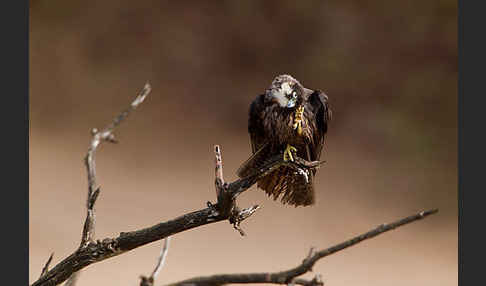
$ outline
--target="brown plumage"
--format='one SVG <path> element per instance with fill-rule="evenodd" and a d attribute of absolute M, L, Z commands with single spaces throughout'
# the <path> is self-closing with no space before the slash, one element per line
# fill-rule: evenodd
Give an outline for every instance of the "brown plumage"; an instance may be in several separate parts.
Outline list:
<path fill-rule="evenodd" d="M 243 177 L 249 175 L 252 171 L 261 166 L 271 157 L 279 153 L 283 155 L 288 145 L 296 148 L 296 155 L 308 161 L 314 161 L 319 160 L 324 143 L 324 136 L 327 131 L 327 124 L 331 117 L 331 110 L 329 109 L 327 96 L 321 91 L 304 88 L 296 79 L 288 75 L 280 75 L 275 78 L 266 93 L 258 96 L 250 105 L 248 127 L 253 155 L 237 170 L 238 176 Z M 316 171 L 314 170 L 309 173 L 299 173 L 288 167 L 280 167 L 257 182 L 258 188 L 262 189 L 275 200 L 280 197 L 282 203 L 297 206 L 305 206 L 314 204 L 315 200 L 313 181 Z M 298 115 L 300 110 L 302 116 Z"/>

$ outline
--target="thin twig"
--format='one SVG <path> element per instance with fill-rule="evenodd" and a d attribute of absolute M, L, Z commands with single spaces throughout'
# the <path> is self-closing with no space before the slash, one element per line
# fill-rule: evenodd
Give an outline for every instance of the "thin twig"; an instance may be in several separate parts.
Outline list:
<path fill-rule="evenodd" d="M 323 286 L 324 284 L 324 282 L 322 280 L 322 276 L 319 274 L 317 274 L 312 280 L 308 280 L 300 278 L 297 278 L 293 279 L 291 283 L 288 284 L 290 285 L 294 284 L 295 285 L 314 286 Z"/>
<path fill-rule="evenodd" d="M 95 211 L 94 207 L 97 199 L 100 193 L 100 189 L 97 185 L 96 180 L 95 155 L 96 150 L 99 145 L 104 142 L 117 143 L 113 131 L 130 113 L 132 111 L 136 109 L 140 103 L 142 103 L 151 90 L 150 84 L 146 83 L 143 89 L 129 107 L 121 113 L 108 125 L 101 131 L 95 128 L 91 130 L 92 136 L 88 150 L 84 160 L 87 172 L 88 186 L 88 192 L 86 205 L 87 213 L 82 232 L 80 245 L 78 250 L 87 247 L 89 243 L 94 243 L 95 221 Z M 79 272 L 73 272 L 64 286 L 74 286 L 79 276 Z M 46 274 L 48 265 L 47 263 L 46 266 L 41 277 Z M 49 264 L 52 256 L 48 262 Z"/>
<path fill-rule="evenodd" d="M 241 222 L 252 215 L 260 207 L 256 205 L 242 210 L 236 206 L 236 198 L 263 177 L 281 166 L 285 166 L 300 170 L 306 170 L 319 167 L 322 162 L 308 162 L 298 157 L 292 162 L 283 161 L 281 154 L 277 154 L 248 176 L 231 183 L 225 183 L 222 170 L 221 148 L 215 145 L 215 184 L 217 196 L 217 204 L 208 203 L 208 207 L 150 227 L 134 231 L 120 233 L 118 237 L 94 241 L 94 205 L 99 194 L 100 190 L 96 183 L 96 177 L 94 155 L 96 149 L 102 141 L 117 142 L 112 132 L 114 128 L 136 108 L 144 99 L 150 91 L 148 83 L 129 108 L 123 112 L 109 125 L 101 131 L 94 129 L 92 133 L 93 137 L 85 161 L 88 172 L 88 185 L 87 216 L 84 227 L 80 247 L 33 283 L 32 286 L 57 285 L 69 279 L 67 283 L 75 282 L 80 270 L 90 265 L 124 253 L 133 249 L 187 230 L 208 224 L 228 220 L 243 236 L 244 234 L 240 227 Z M 243 282 L 246 274 L 216 276 L 236 279 L 235 283 L 252 283 L 252 281 L 264 281 L 268 283 L 282 282 L 304 285 L 320 285 L 316 279 L 310 281 L 296 278 L 300 275 L 310 270 L 313 264 L 319 259 L 323 257 L 401 225 L 383 225 L 376 233 L 372 233 L 363 238 L 349 241 L 327 254 L 322 251 L 305 260 L 303 264 L 294 269 L 278 273 L 263 273 L 247 276 L 254 280 Z M 403 224 L 419 219 L 434 212 L 420 213 L 421 217 L 413 219 Z M 216 284 L 212 280 L 211 285 Z"/>
<path fill-rule="evenodd" d="M 166 285 L 169 286 L 182 286 L 193 285 L 202 286 L 232 284 L 264 283 L 283 284 L 314 285 L 322 285 L 322 281 L 319 276 L 310 281 L 298 278 L 297 277 L 311 271 L 313 266 L 318 260 L 359 243 L 363 241 L 384 233 L 406 224 L 420 220 L 430 215 L 437 213 L 438 209 L 424 211 L 414 215 L 404 218 L 389 224 L 383 224 L 374 229 L 326 249 L 317 252 L 311 251 L 309 255 L 296 267 L 285 271 L 270 273 L 253 273 L 231 274 L 222 274 L 203 277 L 197 277 Z"/>
<path fill-rule="evenodd" d="M 165 261 L 168 251 L 170 239 L 172 237 L 167 237 L 164 241 L 164 245 L 158 258 L 158 260 L 155 268 L 152 273 L 149 277 L 143 276 L 139 277 L 141 278 L 140 286 L 153 286 L 154 282 L 165 263 Z"/>
<path fill-rule="evenodd" d="M 160 271 L 164 265 L 168 251 L 170 241 L 171 237 L 167 237 L 164 241 L 164 245 L 159 256 L 158 262 L 156 267 L 151 275 L 154 279 L 157 277 Z"/>
<path fill-rule="evenodd" d="M 205 225 L 221 221 L 229 221 L 238 230 L 243 234 L 239 225 L 243 220 L 251 216 L 259 206 L 254 206 L 240 211 L 235 202 L 237 197 L 263 177 L 280 166 L 285 165 L 295 168 L 307 168 L 297 161 L 295 162 L 284 162 L 281 155 L 276 155 L 256 172 L 244 178 L 231 183 L 217 184 L 217 188 L 220 188 L 216 204 L 208 203 L 208 207 L 203 209 L 186 214 L 169 221 L 160 223 L 153 226 L 138 230 L 129 232 L 121 232 L 119 236 L 114 238 L 106 238 L 101 241 L 87 243 L 86 247 L 80 248 L 60 262 L 44 276 L 32 284 L 32 286 L 50 286 L 57 285 L 68 279 L 71 274 L 84 268 L 87 266 L 124 253 L 133 249 L 184 231 Z"/>
<path fill-rule="evenodd" d="M 215 182 L 216 196 L 218 197 L 221 195 L 220 192 L 223 188 L 224 182 L 223 172 L 222 159 L 221 149 L 219 145 L 215 145 L 214 147 L 215 159 Z"/>
<path fill-rule="evenodd" d="M 48 271 L 49 266 L 52 261 L 54 253 L 53 251 L 50 256 L 45 264 L 45 265 L 42 270 L 41 273 L 40 277 L 44 276 Z"/>
<path fill-rule="evenodd" d="M 151 90 L 150 84 L 146 83 L 143 89 L 129 107 L 121 113 L 109 124 L 103 130 L 99 131 L 95 128 L 91 130 L 92 137 L 85 160 L 85 165 L 87 170 L 88 184 L 87 211 L 87 215 L 83 229 L 80 247 L 85 247 L 88 243 L 93 242 L 95 225 L 95 213 L 94 206 L 100 192 L 100 188 L 97 186 L 96 181 L 95 153 L 98 146 L 103 142 L 117 143 L 117 142 L 113 133 L 114 129 L 134 110 L 142 103 Z"/>

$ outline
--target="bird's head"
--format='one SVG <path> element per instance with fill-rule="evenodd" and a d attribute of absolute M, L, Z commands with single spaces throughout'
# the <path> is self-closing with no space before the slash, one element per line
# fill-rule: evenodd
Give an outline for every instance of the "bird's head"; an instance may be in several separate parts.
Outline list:
<path fill-rule="evenodd" d="M 272 83 L 266 92 L 270 99 L 274 102 L 278 103 L 280 107 L 285 108 L 293 108 L 301 103 L 303 96 L 304 88 L 296 79 L 289 75 L 278 75 L 272 82 Z"/>

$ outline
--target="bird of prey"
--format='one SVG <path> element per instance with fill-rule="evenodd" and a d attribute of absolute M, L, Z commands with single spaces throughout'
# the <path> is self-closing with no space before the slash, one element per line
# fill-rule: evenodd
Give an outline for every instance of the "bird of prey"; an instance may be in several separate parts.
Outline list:
<path fill-rule="evenodd" d="M 270 158 L 280 153 L 285 161 L 293 161 L 295 155 L 308 161 L 318 161 L 320 158 L 328 123 L 331 118 L 331 112 L 328 102 L 328 98 L 322 91 L 305 88 L 302 84 L 290 75 L 279 75 L 273 81 L 265 93 L 260 95 L 251 103 L 249 111 L 248 130 L 251 139 L 252 155 L 237 171 L 238 176 L 243 178 L 251 174 L 257 168 L 261 166 Z M 282 166 L 264 177 L 257 182 L 257 187 L 263 190 L 275 200 L 281 196 L 280 200 L 284 204 L 288 204 L 296 206 L 306 206 L 314 204 L 315 200 L 313 181 L 316 170 L 302 170 L 298 172 L 293 168 L 286 166 Z"/>

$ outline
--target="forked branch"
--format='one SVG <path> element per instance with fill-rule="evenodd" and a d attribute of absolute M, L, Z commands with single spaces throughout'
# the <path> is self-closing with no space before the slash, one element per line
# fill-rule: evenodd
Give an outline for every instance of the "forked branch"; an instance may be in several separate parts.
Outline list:
<path fill-rule="evenodd" d="M 94 152 L 102 141 L 116 142 L 113 132 L 114 128 L 119 125 L 122 120 L 143 101 L 150 91 L 150 86 L 147 84 L 141 93 L 132 103 L 128 109 L 123 112 L 109 125 L 101 131 L 93 129 L 92 133 L 93 138 L 85 160 L 88 172 L 88 186 L 87 215 L 79 248 L 34 282 L 31 286 L 50 286 L 57 285 L 72 277 L 68 283 L 73 285 L 77 276 L 73 274 L 90 265 L 121 254 L 136 248 L 181 232 L 211 223 L 227 220 L 244 236 L 244 233 L 240 226 L 241 222 L 250 216 L 258 209 L 258 205 L 241 210 L 236 204 L 236 198 L 254 184 L 258 180 L 270 172 L 283 165 L 289 166 L 298 170 L 316 168 L 321 162 L 308 162 L 296 157 L 295 162 L 285 162 L 281 155 L 277 155 L 269 160 L 266 164 L 247 177 L 228 184 L 224 182 L 222 167 L 221 147 L 215 146 L 216 161 L 215 166 L 215 181 L 217 200 L 215 204 L 208 202 L 206 208 L 185 214 L 172 220 L 164 222 L 139 230 L 127 232 L 121 232 L 118 237 L 94 241 L 94 229 L 95 217 L 94 206 L 100 192 L 96 184 Z"/>
<path fill-rule="evenodd" d="M 277 272 L 248 273 L 228 274 L 222 274 L 189 279 L 166 285 L 169 286 L 214 286 L 228 284 L 251 284 L 263 283 L 284 284 L 307 285 L 324 285 L 318 274 L 313 280 L 306 280 L 297 277 L 311 271 L 314 265 L 318 260 L 366 240 L 401 226 L 424 218 L 438 212 L 438 209 L 424 211 L 388 224 L 383 224 L 369 231 L 326 249 L 316 252 L 311 250 L 308 256 L 297 266 L 288 270 Z"/>
<path fill-rule="evenodd" d="M 100 189 L 96 183 L 95 153 L 99 145 L 104 142 L 117 143 L 113 131 L 130 113 L 132 111 L 136 109 L 140 103 L 142 103 L 151 90 L 151 87 L 147 82 L 144 87 L 135 100 L 131 103 L 130 107 L 121 113 L 107 126 L 103 130 L 99 131 L 95 127 L 91 131 L 92 138 L 87 153 L 84 160 L 87 172 L 88 188 L 87 202 L 86 203 L 87 213 L 83 229 L 79 248 L 84 248 L 90 243 L 94 242 L 95 222 L 95 211 L 94 207 L 97 199 L 100 193 Z M 80 272 L 74 272 L 69 278 L 65 285 L 66 286 L 75 286 Z"/>
<path fill-rule="evenodd" d="M 155 281 L 155 280 L 160 272 L 160 271 L 164 265 L 165 261 L 168 251 L 170 239 L 170 237 L 167 237 L 164 241 L 164 245 L 158 258 L 156 266 L 152 273 L 149 277 L 143 276 L 140 277 L 141 281 L 140 282 L 140 286 L 153 286 Z"/>
<path fill-rule="evenodd" d="M 94 237 L 95 215 L 94 206 L 100 192 L 100 189 L 97 185 L 96 180 L 96 176 L 95 153 L 99 145 L 104 142 L 117 143 L 114 133 L 114 129 L 134 110 L 142 103 L 151 90 L 150 84 L 146 83 L 143 89 L 129 107 L 117 116 L 110 124 L 100 131 L 94 127 L 91 131 L 92 137 L 85 160 L 85 164 L 87 171 L 88 186 L 87 209 L 87 215 L 83 229 L 80 247 L 85 247 L 88 243 L 93 242 Z"/>
<path fill-rule="evenodd" d="M 142 276 L 141 286 L 152 286 L 156 277 L 164 263 L 165 257 L 167 253 L 169 236 L 194 228 L 216 222 L 228 220 L 241 235 L 245 234 L 240 226 L 241 222 L 252 215 L 260 207 L 256 205 L 241 210 L 236 204 L 236 198 L 263 177 L 283 165 L 293 168 L 297 171 L 307 170 L 319 167 L 322 162 L 309 162 L 295 156 L 293 161 L 284 161 L 281 154 L 277 154 L 248 176 L 230 183 L 226 183 L 223 176 L 223 166 L 221 148 L 216 145 L 214 149 L 215 155 L 215 184 L 217 200 L 215 204 L 208 202 L 208 207 L 181 216 L 169 221 L 164 222 L 139 230 L 127 232 L 121 232 L 119 236 L 95 241 L 94 237 L 95 223 L 95 212 L 94 207 L 101 190 L 96 184 L 95 155 L 96 148 L 103 142 L 109 142 L 116 143 L 113 131 L 145 98 L 150 93 L 150 87 L 147 83 L 143 90 L 131 104 L 129 108 L 116 117 L 107 127 L 100 131 L 92 129 L 92 139 L 85 160 L 88 176 L 88 184 L 87 213 L 79 248 L 49 271 L 48 269 L 53 257 L 51 256 L 43 269 L 40 278 L 31 285 L 34 286 L 57 285 L 67 280 L 66 285 L 73 286 L 76 281 L 78 272 L 87 266 L 124 253 L 136 248 L 158 240 L 166 238 L 166 242 L 153 273 L 148 277 Z M 307 258 L 296 267 L 285 271 L 269 273 L 225 274 L 193 278 L 169 285 L 221 285 L 231 283 L 264 283 L 306 285 L 324 285 L 319 275 L 310 281 L 298 277 L 311 270 L 315 263 L 320 259 L 370 238 L 406 224 L 416 221 L 437 212 L 437 210 L 429 210 L 400 220 L 389 224 L 383 224 L 372 230 L 344 242 L 318 252 L 311 252 Z"/>
<path fill-rule="evenodd" d="M 51 253 L 51 254 L 48 259 L 45 265 L 42 270 L 40 277 L 44 276 L 48 271 L 50 263 L 52 262 L 53 257 L 54 253 Z"/>

